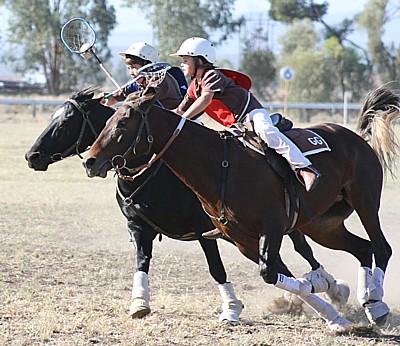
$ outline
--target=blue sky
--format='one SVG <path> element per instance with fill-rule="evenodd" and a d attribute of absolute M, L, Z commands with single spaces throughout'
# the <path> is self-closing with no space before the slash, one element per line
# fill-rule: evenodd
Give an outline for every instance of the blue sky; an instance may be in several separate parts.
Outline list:
<path fill-rule="evenodd" d="M 152 28 L 147 22 L 145 17 L 140 15 L 138 8 L 125 8 L 121 6 L 123 0 L 116 0 L 113 3 L 117 11 L 117 16 L 118 24 L 113 32 L 109 42 L 110 46 L 116 53 L 121 50 L 125 50 L 131 43 L 138 41 L 145 41 L 153 44 Z M 332 24 L 338 23 L 342 20 L 360 12 L 368 1 L 366 0 L 330 0 L 329 10 L 325 19 L 327 23 Z M 259 21 L 260 17 L 265 19 L 269 8 L 269 3 L 265 0 L 237 0 L 235 6 L 234 16 L 237 17 L 244 15 L 255 23 Z M 217 47 L 218 59 L 230 59 L 236 68 L 240 47 L 238 34 L 234 34 L 230 40 L 221 46 Z M 398 29 L 400 25 L 400 19 L 386 25 L 386 36 L 388 40 L 393 41 L 398 45 L 400 40 L 398 33 Z M 273 28 L 272 40 L 276 41 L 280 35 L 284 32 L 284 27 L 279 25 Z M 353 39 L 358 43 L 364 45 L 366 38 L 365 34 L 357 33 Z M 274 47 L 278 47 L 276 42 L 270 42 Z M 132 22 L 135 23 L 133 27 Z"/>
<path fill-rule="evenodd" d="M 144 16 L 141 16 L 139 10 L 135 8 L 125 8 L 120 5 L 124 2 L 121 0 L 116 0 L 113 3 L 117 11 L 117 16 L 118 24 L 112 35 L 112 40 L 115 45 L 119 45 L 126 40 L 133 43 L 133 42 L 142 40 L 152 42 L 152 28 L 147 22 Z M 331 0 L 327 20 L 329 22 L 336 19 L 340 20 L 352 14 L 359 12 L 367 2 L 367 0 L 358 0 L 354 1 L 342 0 Z M 236 17 L 243 15 L 256 19 L 260 14 L 268 12 L 269 6 L 268 1 L 264 0 L 236 0 L 234 15 Z M 132 29 L 132 22 L 136 23 Z"/>
<path fill-rule="evenodd" d="M 139 8 L 126 8 L 122 6 L 123 0 L 114 0 L 112 2 L 117 12 L 117 25 L 110 38 L 109 45 L 114 53 L 115 59 L 119 58 L 118 52 L 127 48 L 131 43 L 139 41 L 153 42 L 153 35 L 151 26 L 148 24 L 146 18 L 140 12 Z M 328 24 L 335 24 L 346 18 L 360 12 L 368 1 L 366 0 L 330 0 L 329 12 L 325 18 Z M 260 18 L 265 18 L 269 8 L 269 3 L 265 0 L 237 0 L 235 5 L 234 16 L 237 17 L 243 15 L 251 19 L 253 23 L 259 22 Z M 234 34 L 230 40 L 218 48 L 218 59 L 230 59 L 235 68 L 237 66 L 240 47 L 238 34 Z M 387 40 L 393 42 L 398 46 L 400 45 L 400 36 L 397 31 L 400 26 L 400 17 L 385 26 L 386 32 L 385 36 Z M 273 27 L 272 42 L 273 48 L 277 45 L 276 40 L 284 31 L 284 27 L 280 25 Z M 357 33 L 353 39 L 359 44 L 364 45 L 365 37 L 362 33 Z M 9 73 L 8 69 L 0 65 L 0 77 L 6 73 Z M 3 24 L 5 15 L 4 9 L 0 9 L 0 14 Z"/>

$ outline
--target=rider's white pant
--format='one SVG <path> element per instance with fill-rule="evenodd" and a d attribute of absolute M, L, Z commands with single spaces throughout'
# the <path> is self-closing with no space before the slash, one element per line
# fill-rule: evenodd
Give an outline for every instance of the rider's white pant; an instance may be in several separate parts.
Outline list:
<path fill-rule="evenodd" d="M 274 126 L 268 113 L 265 109 L 254 109 L 246 116 L 246 121 L 253 121 L 255 133 L 266 143 L 269 148 L 273 149 L 287 160 L 291 166 L 293 170 L 303 168 L 311 165 L 311 163 L 291 140 L 285 136 Z"/>

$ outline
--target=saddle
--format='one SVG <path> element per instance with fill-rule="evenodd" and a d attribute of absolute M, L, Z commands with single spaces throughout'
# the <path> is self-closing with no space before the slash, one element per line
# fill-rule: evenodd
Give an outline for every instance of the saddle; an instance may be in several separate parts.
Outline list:
<path fill-rule="evenodd" d="M 231 127 L 232 132 L 236 134 L 240 133 L 239 138 L 244 145 L 264 155 L 269 164 L 282 179 L 284 184 L 286 212 L 289 220 L 290 226 L 287 230 L 287 234 L 294 229 L 298 216 L 300 208 L 300 198 L 308 214 L 311 214 L 302 196 L 297 189 L 294 184 L 296 177 L 285 159 L 267 146 L 263 141 L 261 141 L 254 131 L 252 122 L 242 124 L 236 124 Z M 272 123 L 300 149 L 305 156 L 308 156 L 326 151 L 332 151 L 327 143 L 320 135 L 309 129 L 297 128 L 293 128 L 293 122 L 283 116 L 279 113 L 275 113 L 271 115 Z M 309 219 L 313 219 L 312 214 Z"/>
<path fill-rule="evenodd" d="M 279 129 L 279 131 L 289 138 L 301 151 L 305 156 L 309 156 L 315 154 L 325 151 L 331 151 L 330 147 L 324 139 L 320 135 L 309 129 L 301 128 L 293 128 L 293 123 L 291 120 L 284 117 L 279 113 L 274 113 L 270 115 L 273 125 Z M 266 146 L 257 136 L 254 131 L 252 122 L 248 122 L 243 124 L 239 123 L 234 124 L 231 128 L 235 134 L 240 134 L 244 139 L 243 144 L 249 146 L 249 144 L 259 151 L 265 153 Z"/>

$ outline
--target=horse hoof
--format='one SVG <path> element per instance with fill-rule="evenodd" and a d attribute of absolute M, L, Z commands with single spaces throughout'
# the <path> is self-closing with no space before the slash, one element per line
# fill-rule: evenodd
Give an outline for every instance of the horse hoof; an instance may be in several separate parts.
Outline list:
<path fill-rule="evenodd" d="M 378 326 L 382 326 L 386 324 L 388 316 L 389 316 L 389 311 L 388 313 L 382 316 L 375 320 L 375 324 Z"/>
<path fill-rule="evenodd" d="M 136 318 L 141 318 L 147 315 L 151 312 L 151 309 L 149 307 L 139 306 L 133 306 L 135 307 L 131 307 L 129 314 L 133 319 Z"/>
<path fill-rule="evenodd" d="M 240 325 L 240 321 L 238 320 L 231 320 L 223 319 L 225 320 L 220 320 L 220 324 L 221 323 L 227 326 L 236 326 Z"/>
<path fill-rule="evenodd" d="M 244 307 L 244 306 L 239 299 L 238 301 L 233 304 L 227 309 L 223 309 L 223 310 L 219 317 L 219 321 L 220 323 L 224 323 L 234 325 L 240 324 L 240 314 L 242 311 Z"/>
<path fill-rule="evenodd" d="M 364 309 L 366 315 L 370 323 L 380 326 L 384 325 L 386 323 L 388 315 L 390 311 L 389 307 L 384 302 L 380 301 L 375 301 L 377 302 L 369 303 L 365 304 Z"/>
<path fill-rule="evenodd" d="M 326 324 L 329 330 L 336 333 L 341 333 L 345 332 L 349 329 L 352 324 L 352 322 L 343 317 L 339 316 L 338 316 L 333 320 L 326 323 Z"/>

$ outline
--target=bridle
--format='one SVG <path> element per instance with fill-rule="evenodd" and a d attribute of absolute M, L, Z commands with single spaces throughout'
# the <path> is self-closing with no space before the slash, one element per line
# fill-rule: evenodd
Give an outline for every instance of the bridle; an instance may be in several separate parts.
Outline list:
<path fill-rule="evenodd" d="M 141 115 L 141 121 L 136 135 L 132 143 L 122 155 L 116 155 L 112 157 L 111 162 L 112 167 L 118 172 L 123 169 L 127 170 L 131 175 L 137 168 L 131 168 L 127 167 L 127 160 L 126 158 L 130 152 L 136 153 L 137 147 L 141 140 L 144 129 L 146 130 L 147 149 L 144 155 L 146 155 L 150 153 L 154 140 L 154 139 L 151 133 L 147 118 L 147 115 L 153 103 L 152 101 L 149 106 L 144 110 L 139 107 L 135 109 Z M 131 102 L 126 102 L 125 105 L 129 105 L 133 108 L 136 106 Z"/>
<path fill-rule="evenodd" d="M 83 159 L 79 151 L 79 147 L 86 127 L 88 124 L 95 138 L 97 138 L 98 135 L 89 117 L 89 113 L 92 111 L 85 111 L 81 105 L 74 99 L 70 99 L 66 101 L 72 104 L 83 116 L 83 120 L 80 131 L 77 141 L 68 148 L 61 153 L 56 153 L 50 156 L 54 162 L 62 160 L 74 154 L 73 150 L 75 147 L 75 152 L 79 157 L 79 158 Z"/>
<path fill-rule="evenodd" d="M 132 174 L 141 174 L 159 160 L 169 147 L 179 134 L 184 125 L 186 118 L 182 117 L 178 125 L 165 145 L 158 154 L 154 154 L 148 162 L 137 167 L 131 168 L 126 166 L 128 154 L 132 151 L 136 155 L 136 149 L 142 138 L 142 133 L 146 128 L 147 150 L 143 155 L 149 154 L 151 150 L 154 141 L 148 121 L 148 114 L 154 103 L 154 99 L 145 109 L 143 109 L 130 102 L 125 103 L 133 108 L 134 108 L 136 112 L 140 114 L 141 119 L 136 136 L 132 143 L 124 153 L 123 155 L 115 155 L 111 160 L 111 164 L 120 179 L 128 180 L 133 179 Z M 131 174 L 129 176 L 125 175 L 120 172 L 124 169 L 126 170 Z M 121 163 L 117 163 L 119 159 Z"/>

